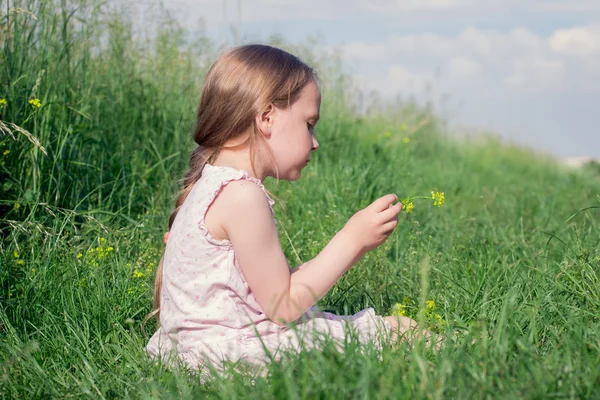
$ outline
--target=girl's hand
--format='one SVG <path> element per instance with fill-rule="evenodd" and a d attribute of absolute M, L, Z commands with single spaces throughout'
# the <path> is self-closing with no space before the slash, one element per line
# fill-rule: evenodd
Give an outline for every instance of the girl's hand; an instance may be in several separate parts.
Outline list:
<path fill-rule="evenodd" d="M 402 204 L 398 203 L 394 204 L 398 199 L 395 194 L 389 194 L 376 200 L 370 205 L 352 216 L 343 229 L 352 244 L 358 245 L 359 252 L 363 254 L 381 245 L 391 234 L 397 225 L 398 221 L 398 215 L 402 209 Z"/>

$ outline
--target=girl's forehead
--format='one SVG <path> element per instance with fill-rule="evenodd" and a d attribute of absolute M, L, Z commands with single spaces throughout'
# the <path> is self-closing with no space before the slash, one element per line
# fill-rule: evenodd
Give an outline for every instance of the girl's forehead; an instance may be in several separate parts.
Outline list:
<path fill-rule="evenodd" d="M 321 98 L 321 93 L 319 88 L 316 83 L 310 81 L 303 89 L 300 95 L 299 101 L 307 105 L 316 104 L 318 108 L 320 106 Z"/>
<path fill-rule="evenodd" d="M 319 87 L 316 83 L 311 81 L 311 82 L 306 85 L 305 90 L 309 94 L 319 99 L 320 101 L 321 96 L 321 92 Z"/>

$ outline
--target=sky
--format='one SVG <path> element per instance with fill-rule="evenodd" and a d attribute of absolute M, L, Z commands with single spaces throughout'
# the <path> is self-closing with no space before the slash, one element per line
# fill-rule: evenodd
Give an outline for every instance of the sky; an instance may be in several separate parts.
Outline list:
<path fill-rule="evenodd" d="M 277 34 L 292 43 L 303 43 L 310 37 L 319 36 L 319 47 L 341 51 L 345 66 L 360 88 L 366 91 L 376 90 L 385 98 L 413 96 L 433 101 L 442 116 L 448 119 L 454 131 L 492 131 L 509 141 L 560 157 L 588 156 L 600 159 L 600 0 L 301 0 L 172 0 L 165 2 L 175 17 L 189 27 L 197 26 L 201 19 L 207 35 L 216 40 L 231 39 L 233 26 L 237 27 L 243 37 L 258 40 Z"/>

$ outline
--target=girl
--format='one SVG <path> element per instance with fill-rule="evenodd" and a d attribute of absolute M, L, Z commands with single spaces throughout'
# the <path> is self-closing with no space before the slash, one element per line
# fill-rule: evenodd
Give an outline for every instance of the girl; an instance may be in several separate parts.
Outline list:
<path fill-rule="evenodd" d="M 214 63 L 207 74 L 200 102 L 194 139 L 197 144 L 191 155 L 190 168 L 170 219 L 166 250 L 157 273 L 155 285 L 155 312 L 161 326 L 150 340 L 145 350 L 153 357 L 177 356 L 192 368 L 199 368 L 209 362 L 221 369 L 225 360 L 261 363 L 267 360 L 266 351 L 273 354 L 282 349 L 316 345 L 313 333 L 332 338 L 338 344 L 345 340 L 347 329 L 355 329 L 362 344 L 371 341 L 379 344 L 402 333 L 416 324 L 406 317 L 378 317 L 370 308 L 350 317 L 316 312 L 311 308 L 366 252 L 382 244 L 394 230 L 402 206 L 393 194 L 385 195 L 354 215 L 318 256 L 291 271 L 280 246 L 271 206 L 273 202 L 261 182 L 267 177 L 296 181 L 310 161 L 311 153 L 319 147 L 315 134 L 321 99 L 315 72 L 296 57 L 282 50 L 264 45 L 248 45 L 229 51 Z"/>

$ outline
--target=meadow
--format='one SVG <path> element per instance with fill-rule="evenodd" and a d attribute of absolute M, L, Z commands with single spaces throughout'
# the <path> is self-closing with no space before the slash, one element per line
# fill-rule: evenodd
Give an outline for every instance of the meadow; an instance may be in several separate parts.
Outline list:
<path fill-rule="evenodd" d="M 0 0 L 0 398 L 294 398 L 427 398 L 600 398 L 600 175 L 596 169 L 567 169 L 551 159 L 487 136 L 454 141 L 446 136 L 445 122 L 432 107 L 407 99 L 392 103 L 379 102 L 357 94 L 339 56 L 315 50 L 312 42 L 291 47 L 275 37 L 268 42 L 288 48 L 316 67 L 323 83 L 322 120 L 316 130 L 321 146 L 298 182 L 265 181 L 277 201 L 275 208 L 281 242 L 291 267 L 315 256 L 355 211 L 390 191 L 402 198 L 444 191 L 446 202 L 441 208 L 419 198 L 410 213 L 402 213 L 397 230 L 383 246 L 365 256 L 318 304 L 336 313 L 351 313 L 370 306 L 383 315 L 395 307 L 443 336 L 444 344 L 438 352 L 418 343 L 403 342 L 380 351 L 349 344 L 341 354 L 332 348 L 286 355 L 271 364 L 265 377 L 230 369 L 205 383 L 181 369 L 167 369 L 146 358 L 143 348 L 156 325 L 143 319 L 151 309 L 153 275 L 164 247 L 162 239 L 192 148 L 191 134 L 203 75 L 222 47 L 203 36 L 192 35 L 158 9 L 146 31 L 136 29 L 133 16 L 121 3 L 90 0 Z"/>

